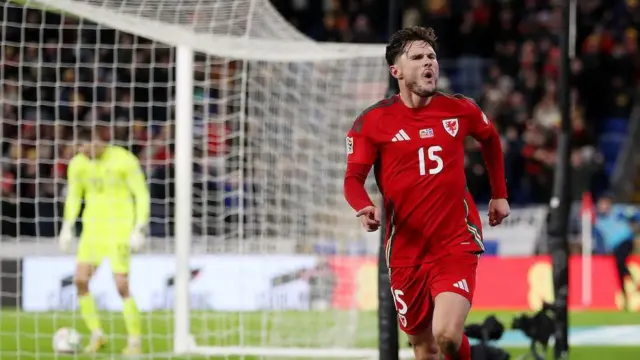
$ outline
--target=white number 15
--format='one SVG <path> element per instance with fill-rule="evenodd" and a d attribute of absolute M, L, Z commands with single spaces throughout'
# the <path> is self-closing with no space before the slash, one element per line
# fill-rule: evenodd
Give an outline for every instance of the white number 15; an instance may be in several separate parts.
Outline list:
<path fill-rule="evenodd" d="M 436 154 L 443 149 L 439 146 L 432 146 L 427 149 L 427 153 L 428 159 L 435 163 L 436 166 L 428 169 L 429 174 L 433 175 L 438 173 L 442 171 L 443 167 L 443 161 L 441 157 Z M 423 146 L 418 150 L 419 162 L 419 170 L 421 176 L 426 175 L 426 173 L 425 152 Z"/>

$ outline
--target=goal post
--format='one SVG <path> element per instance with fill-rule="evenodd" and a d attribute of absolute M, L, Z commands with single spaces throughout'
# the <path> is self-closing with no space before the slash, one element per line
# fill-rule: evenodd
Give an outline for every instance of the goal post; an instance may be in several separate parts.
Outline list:
<path fill-rule="evenodd" d="M 7 243 L 21 249 L 21 266 L 17 266 L 22 287 L 20 310 L 0 312 L 0 356 L 22 359 L 53 356 L 50 344 L 51 331 L 67 325 L 87 334 L 77 309 L 73 284 L 74 256 L 58 252 L 55 238 L 65 194 L 65 168 L 79 127 L 92 127 L 140 157 L 152 195 L 149 251 L 132 257 L 130 287 L 143 315 L 145 351 L 163 358 L 252 356 L 278 358 L 377 358 L 377 239 L 364 233 L 342 195 L 345 153 L 344 136 L 358 114 L 385 95 L 388 74 L 382 45 L 329 44 L 312 42 L 289 25 L 266 0 L 126 0 L 24 0 L 3 2 L 1 91 L 6 109 L 3 141 L 10 146 L 4 155 L 16 163 L 2 173 L 17 180 L 3 199 L 15 198 L 15 212 L 1 215 L 18 229 L 10 238 L 3 232 L 2 253 L 6 255 Z M 91 284 L 114 352 L 126 340 L 119 299 L 112 285 L 108 266 L 99 268 Z M 11 333 L 15 328 L 25 329 L 27 336 Z"/>
<path fill-rule="evenodd" d="M 190 47 L 178 46 L 176 53 L 176 96 L 175 111 L 176 115 L 175 134 L 175 208 L 175 237 L 183 241 L 175 241 L 176 275 L 175 279 L 174 330 L 174 343 L 173 350 L 179 354 L 185 354 L 193 349 L 193 340 L 191 336 L 189 300 L 189 258 L 191 254 L 190 239 L 193 233 L 192 223 L 193 173 L 193 94 L 194 52 Z"/>

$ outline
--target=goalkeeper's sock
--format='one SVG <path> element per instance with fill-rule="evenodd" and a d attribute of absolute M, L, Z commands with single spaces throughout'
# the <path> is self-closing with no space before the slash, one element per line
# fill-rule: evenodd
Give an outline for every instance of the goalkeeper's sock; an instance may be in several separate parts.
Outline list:
<path fill-rule="evenodd" d="M 136 304 L 134 298 L 130 297 L 123 299 L 123 312 L 125 323 L 130 340 L 130 341 L 135 339 L 139 341 L 140 336 L 141 332 L 141 328 L 140 315 Z"/>
<path fill-rule="evenodd" d="M 103 333 L 96 305 L 94 299 L 90 293 L 88 293 L 79 297 L 79 304 L 81 315 L 87 327 L 93 335 L 102 335 Z"/>
<path fill-rule="evenodd" d="M 461 344 L 456 355 L 457 356 L 452 356 L 445 354 L 445 360 L 471 360 L 471 349 L 469 341 L 467 336 L 463 335 Z"/>

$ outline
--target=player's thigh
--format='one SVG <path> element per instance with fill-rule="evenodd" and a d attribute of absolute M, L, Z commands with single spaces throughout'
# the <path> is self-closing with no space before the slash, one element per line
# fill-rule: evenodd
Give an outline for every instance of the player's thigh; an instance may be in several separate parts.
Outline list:
<path fill-rule="evenodd" d="M 428 269 L 426 265 L 420 265 L 422 266 L 396 268 L 390 269 L 391 289 L 398 317 L 399 324 L 402 331 L 409 335 L 418 335 L 423 333 L 429 326 L 431 322 L 432 312 L 432 300 L 430 296 L 429 286 Z"/>
<path fill-rule="evenodd" d="M 104 258 L 109 253 L 102 242 L 93 238 L 90 232 L 83 231 L 78 246 L 76 256 L 76 261 L 78 265 L 82 265 L 83 268 L 94 268 L 100 265 Z"/>
<path fill-rule="evenodd" d="M 433 332 L 436 339 L 443 338 L 457 343 L 461 341 L 464 328 L 464 324 L 472 304 L 476 281 L 476 274 L 478 262 L 478 255 L 464 252 L 465 253 L 451 254 L 439 260 L 433 272 L 431 294 L 434 300 L 433 321 Z"/>
<path fill-rule="evenodd" d="M 77 286 L 86 287 L 93 276 L 97 267 L 97 266 L 91 263 L 83 262 L 77 262 L 74 277 L 74 281 Z"/>

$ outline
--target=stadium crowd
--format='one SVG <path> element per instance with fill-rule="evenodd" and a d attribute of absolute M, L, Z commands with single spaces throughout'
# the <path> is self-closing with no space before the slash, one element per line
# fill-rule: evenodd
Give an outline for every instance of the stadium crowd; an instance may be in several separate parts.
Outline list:
<path fill-rule="evenodd" d="M 434 28 L 437 35 L 443 89 L 473 96 L 503 135 L 511 201 L 517 203 L 547 203 L 551 193 L 553 169 L 557 160 L 556 151 L 557 131 L 561 116 L 557 98 L 560 54 L 559 39 L 561 25 L 560 0 L 440 0 L 434 1 L 410 0 L 404 2 L 403 26 L 426 25 Z M 575 174 L 573 188 L 578 199 L 582 192 L 590 188 L 597 193 L 605 188 L 617 154 L 601 153 L 598 148 L 598 136 L 609 121 L 625 123 L 631 111 L 632 97 L 640 78 L 640 56 L 638 52 L 638 26 L 640 22 L 640 3 L 629 0 L 578 0 L 576 56 L 571 63 L 572 100 L 571 115 L 574 131 L 571 160 Z M 386 1 L 366 0 L 301 1 L 273 0 L 282 13 L 301 30 L 320 41 L 378 42 L 387 38 Z M 470 139 L 468 146 L 467 178 L 471 192 L 480 202 L 488 200 L 489 190 L 484 168 L 476 143 Z"/>
<path fill-rule="evenodd" d="M 60 216 L 59 202 L 66 165 L 72 153 L 68 144 L 73 135 L 72 128 L 96 118 L 106 126 L 98 128 L 108 137 L 127 143 L 146 165 L 157 217 L 170 216 L 171 180 L 171 128 L 165 124 L 174 116 L 168 104 L 172 96 L 170 87 L 172 52 L 139 38 L 83 23 L 81 32 L 76 19 L 7 5 L 3 4 L 2 83 L 2 234 L 7 235 L 51 236 L 56 232 L 53 219 Z M 559 65 L 558 33 L 560 29 L 559 1 L 547 0 L 405 0 L 404 25 L 427 25 L 434 28 L 439 38 L 442 89 L 474 97 L 501 132 L 505 149 L 509 192 L 512 203 L 546 203 L 550 196 L 560 112 L 557 100 Z M 629 116 L 633 92 L 640 81 L 640 55 L 638 51 L 638 25 L 640 21 L 640 3 L 630 0 L 579 0 L 576 57 L 571 63 L 571 116 L 574 129 L 571 159 L 575 196 L 588 188 L 605 189 L 616 156 L 600 149 L 598 136 L 609 123 L 625 123 Z M 380 0 L 271 0 L 283 15 L 303 32 L 319 41 L 380 43 L 387 38 L 387 2 Z M 490 189 L 476 142 L 469 140 L 467 155 L 467 178 L 470 189 L 479 202 L 487 201 Z M 213 157 L 224 153 L 228 144 L 221 140 L 232 129 L 215 127 L 202 129 L 206 151 Z M 209 81 L 218 81 L 221 75 L 213 66 L 207 73 Z M 92 107 L 92 103 L 117 105 Z M 46 25 L 46 34 L 40 30 Z"/>

